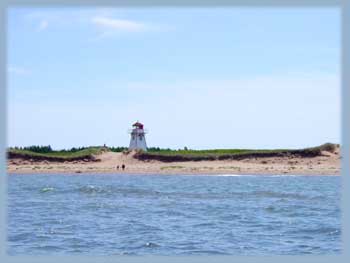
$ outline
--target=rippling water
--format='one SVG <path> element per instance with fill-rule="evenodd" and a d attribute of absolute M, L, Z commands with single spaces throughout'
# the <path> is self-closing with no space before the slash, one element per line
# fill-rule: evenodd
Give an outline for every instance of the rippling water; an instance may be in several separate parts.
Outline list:
<path fill-rule="evenodd" d="M 37 175 L 10 175 L 8 179 L 8 253 L 12 255 L 55 255 L 59 254 L 124 255 L 214 255 L 225 254 L 236 255 L 333 254 L 340 253 L 341 242 L 340 207 L 340 176 L 216 176 L 112 175 Z"/>

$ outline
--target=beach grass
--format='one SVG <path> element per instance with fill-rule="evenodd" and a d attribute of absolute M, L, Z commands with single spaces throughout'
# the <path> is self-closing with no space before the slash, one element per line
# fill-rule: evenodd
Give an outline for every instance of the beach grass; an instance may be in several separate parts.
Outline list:
<path fill-rule="evenodd" d="M 241 154 L 257 152 L 274 152 L 287 151 L 283 149 L 273 150 L 260 150 L 240 149 L 212 149 L 210 150 L 163 150 L 159 151 L 147 152 L 147 154 L 153 155 L 157 154 L 166 155 L 171 155 L 169 156 L 176 155 L 197 156 L 218 156 L 228 154 Z"/>
<path fill-rule="evenodd" d="M 89 147 L 75 152 L 65 151 L 53 151 L 46 153 L 42 153 L 34 152 L 29 150 L 17 149 L 9 149 L 7 153 L 9 158 L 18 158 L 27 159 L 55 161 L 70 161 L 87 159 L 89 160 L 94 159 L 94 156 L 99 154 L 104 151 L 104 147 Z"/>
<path fill-rule="evenodd" d="M 327 143 L 316 147 L 312 147 L 300 149 L 221 149 L 199 150 L 183 150 L 185 149 L 174 150 L 168 149 L 156 151 L 148 151 L 147 154 L 151 154 L 174 155 L 179 155 L 200 156 L 208 156 L 212 155 L 217 156 L 229 154 L 235 155 L 239 154 L 260 153 L 270 153 L 293 152 L 297 151 L 302 152 L 311 152 L 318 153 L 321 151 L 334 151 L 337 145 L 331 143 Z"/>
<path fill-rule="evenodd" d="M 159 169 L 163 170 L 176 169 L 182 169 L 186 167 L 182 166 L 163 166 Z"/>
<path fill-rule="evenodd" d="M 142 160 L 151 160 L 151 159 L 168 162 L 177 161 L 192 161 L 213 160 L 236 159 L 254 158 L 263 157 L 293 156 L 312 157 L 321 155 L 322 151 L 334 151 L 337 146 L 336 144 L 327 143 L 319 146 L 301 149 L 222 149 L 200 150 L 190 150 L 186 149 L 172 150 L 168 149 L 156 151 L 150 151 L 146 152 L 140 151 L 135 155 L 136 158 Z"/>
<path fill-rule="evenodd" d="M 137 151 L 134 157 L 140 160 L 157 160 L 166 162 L 187 161 L 219 160 L 234 159 L 238 160 L 240 159 L 266 157 L 281 157 L 288 156 L 311 157 L 320 156 L 323 151 L 333 152 L 339 145 L 327 143 L 320 146 L 301 149 L 216 149 L 202 150 L 180 149 L 176 150 L 170 149 L 150 148 L 150 150 L 146 152 L 141 150 Z M 123 148 L 122 147 L 110 149 L 106 147 L 95 146 L 91 147 L 73 148 L 70 150 L 52 150 L 49 146 L 50 150 L 47 152 L 39 152 L 48 147 L 33 147 L 21 148 L 9 148 L 7 152 L 9 159 L 18 158 L 28 160 L 40 160 L 64 162 L 65 161 L 96 161 L 100 160 L 96 156 L 104 152 L 111 151 L 113 152 Z M 172 169 L 167 167 L 163 169 Z M 33 148 L 35 150 L 28 150 Z"/>

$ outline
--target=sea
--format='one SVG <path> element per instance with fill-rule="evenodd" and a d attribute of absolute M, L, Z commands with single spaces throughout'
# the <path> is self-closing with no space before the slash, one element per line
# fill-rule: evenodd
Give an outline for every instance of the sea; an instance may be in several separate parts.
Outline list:
<path fill-rule="evenodd" d="M 283 175 L 279 176 L 249 175 L 159 175 L 97 174 L 10 174 L 8 180 L 7 250 L 9 255 L 101 255 L 105 256 L 122 255 L 206 255 L 264 256 L 269 255 L 328 255 L 341 253 L 341 219 L 340 200 L 341 176 L 297 176 Z"/>

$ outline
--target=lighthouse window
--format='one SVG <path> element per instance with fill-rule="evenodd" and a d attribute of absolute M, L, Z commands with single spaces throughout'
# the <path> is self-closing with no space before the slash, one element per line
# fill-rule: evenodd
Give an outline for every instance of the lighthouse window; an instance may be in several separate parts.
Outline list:
<path fill-rule="evenodd" d="M 142 136 L 139 136 L 140 140 L 142 140 Z"/>

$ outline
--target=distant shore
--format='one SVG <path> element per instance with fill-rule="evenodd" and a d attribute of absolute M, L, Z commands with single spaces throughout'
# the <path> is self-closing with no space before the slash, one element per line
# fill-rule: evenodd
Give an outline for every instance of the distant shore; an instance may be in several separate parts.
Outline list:
<path fill-rule="evenodd" d="M 30 174 L 37 173 L 60 174 L 78 174 L 82 173 L 97 174 L 101 173 L 112 174 L 162 174 L 166 175 L 177 174 L 226 174 L 251 175 L 340 175 L 340 158 L 339 147 L 333 151 L 324 151 L 318 156 L 309 157 L 293 156 L 257 157 L 243 158 L 239 160 L 234 160 L 230 159 L 224 160 L 183 161 L 167 162 L 156 160 L 140 160 L 134 156 L 136 153 L 104 152 L 98 155 L 98 161 L 93 160 L 57 161 L 23 159 L 14 157 L 8 160 L 7 170 L 9 174 L 16 173 Z M 125 166 L 125 171 L 120 167 L 123 163 Z"/>

